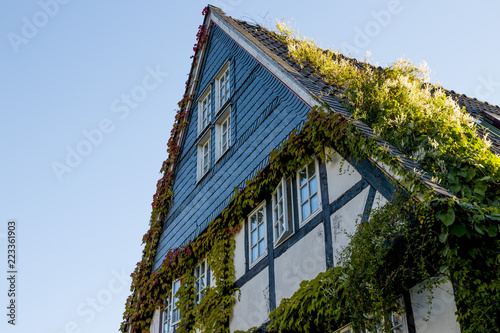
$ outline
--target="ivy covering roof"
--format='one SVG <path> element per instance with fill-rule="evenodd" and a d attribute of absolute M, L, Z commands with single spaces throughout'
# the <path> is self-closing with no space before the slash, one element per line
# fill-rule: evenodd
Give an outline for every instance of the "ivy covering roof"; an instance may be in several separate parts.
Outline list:
<path fill-rule="evenodd" d="M 328 106 L 333 111 L 349 118 L 351 115 L 349 111 L 345 109 L 338 95 L 342 92 L 338 87 L 334 87 L 325 81 L 320 75 L 316 74 L 314 68 L 309 64 L 300 64 L 289 56 L 288 47 L 284 42 L 277 37 L 275 33 L 261 26 L 238 20 L 226 15 L 220 8 L 209 6 L 210 10 L 214 11 L 240 33 L 246 37 L 281 66 L 286 72 L 320 101 Z M 492 115 L 497 116 L 500 124 L 500 107 L 457 93 L 452 90 L 445 89 L 445 93 L 450 96 L 474 118 L 478 124 L 478 134 L 482 139 L 486 134 L 491 142 L 491 151 L 500 156 L 500 130 L 494 126 Z M 432 181 L 430 176 L 413 161 L 405 157 L 403 153 L 386 141 L 376 138 L 377 143 L 386 149 L 406 167 L 416 173 L 425 184 L 441 195 L 451 196 L 450 192 L 442 186 Z M 373 130 L 360 120 L 353 120 L 354 125 L 365 135 L 371 138 L 376 137 Z M 340 54 L 335 55 L 344 58 L 361 68 L 367 64 Z"/>

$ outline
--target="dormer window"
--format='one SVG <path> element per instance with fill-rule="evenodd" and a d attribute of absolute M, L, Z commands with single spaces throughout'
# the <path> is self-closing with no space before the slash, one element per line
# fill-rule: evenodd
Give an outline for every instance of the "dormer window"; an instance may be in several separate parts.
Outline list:
<path fill-rule="evenodd" d="M 230 147 L 231 145 L 231 107 L 227 106 L 224 111 L 220 114 L 215 122 L 215 157 L 217 161 Z"/>
<path fill-rule="evenodd" d="M 198 143 L 197 148 L 198 152 L 197 153 L 198 157 L 197 166 L 197 180 L 199 180 L 209 171 L 211 164 L 211 131 L 209 130 L 205 132 L 205 133 Z"/>
<path fill-rule="evenodd" d="M 230 67 L 228 61 L 222 68 L 219 73 L 216 77 L 215 81 L 216 85 L 216 110 L 219 111 L 225 104 L 228 100 L 230 95 Z"/>
<path fill-rule="evenodd" d="M 198 103 L 198 110 L 199 116 L 198 127 L 198 131 L 199 135 L 210 123 L 211 119 L 211 104 L 212 106 L 211 99 L 211 90 L 210 85 L 201 96 Z"/>

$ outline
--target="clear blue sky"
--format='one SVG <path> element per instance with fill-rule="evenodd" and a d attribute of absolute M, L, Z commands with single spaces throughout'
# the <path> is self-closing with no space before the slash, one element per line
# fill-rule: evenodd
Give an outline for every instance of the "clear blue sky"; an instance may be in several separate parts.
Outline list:
<path fill-rule="evenodd" d="M 197 29 L 203 19 L 201 12 L 207 3 L 200 1 L 134 1 L 58 0 L 3 1 L 0 7 L 1 100 L 0 149 L 2 159 L 0 183 L 0 332 L 70 332 L 116 332 L 120 324 L 126 298 L 129 294 L 129 277 L 141 255 L 141 239 L 148 227 L 152 199 L 162 162 L 166 157 L 166 148 L 176 107 L 183 94 Z M 355 51 L 361 60 L 370 49 L 373 63 L 384 65 L 404 56 L 416 62 L 427 61 L 433 72 L 431 80 L 455 91 L 500 105 L 499 20 L 500 5 L 492 1 L 317 1 L 221 0 L 212 2 L 233 17 L 271 27 L 276 19 L 293 20 L 301 33 L 314 38 L 322 47 Z M 16 219 L 18 224 L 18 292 L 17 326 L 7 325 L 7 263 L 6 234 L 8 219 Z M 135 93 L 137 103 L 126 98 Z"/>

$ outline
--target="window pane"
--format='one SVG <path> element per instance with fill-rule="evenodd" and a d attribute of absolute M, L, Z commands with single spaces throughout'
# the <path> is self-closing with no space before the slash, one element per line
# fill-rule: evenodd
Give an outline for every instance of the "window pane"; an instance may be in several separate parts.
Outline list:
<path fill-rule="evenodd" d="M 255 229 L 257 226 L 256 219 L 256 215 L 252 215 L 251 218 L 251 230 Z"/>
<path fill-rule="evenodd" d="M 310 184 L 309 182 L 310 190 L 310 195 L 312 195 L 317 192 L 317 186 L 316 177 L 314 177 L 310 179 Z"/>
<path fill-rule="evenodd" d="M 263 238 L 265 234 L 264 227 L 265 226 L 263 222 L 262 224 L 260 224 L 258 229 L 259 235 L 259 239 Z"/>
<path fill-rule="evenodd" d="M 262 223 L 264 217 L 263 213 L 263 209 L 260 209 L 258 212 L 258 222 L 261 223 Z"/>
<path fill-rule="evenodd" d="M 251 262 L 254 262 L 258 257 L 258 246 L 256 246 L 252 248 L 252 257 Z"/>
<path fill-rule="evenodd" d="M 301 203 L 304 203 L 309 198 L 309 194 L 308 187 L 307 185 L 302 188 L 301 187 L 300 193 L 301 199 Z"/>
<path fill-rule="evenodd" d="M 205 279 L 203 276 L 199 281 L 199 289 L 200 291 L 204 289 L 205 287 Z"/>
<path fill-rule="evenodd" d="M 306 182 L 308 177 L 307 176 L 306 170 L 305 168 L 303 169 L 299 172 L 299 180 L 300 186 L 303 186 Z"/>
<path fill-rule="evenodd" d="M 308 170 L 308 178 L 312 177 L 315 173 L 315 165 L 314 161 L 310 163 L 307 168 Z"/>
<path fill-rule="evenodd" d="M 257 234 L 257 230 L 255 230 L 251 232 L 251 244 L 252 246 L 256 244 L 258 240 Z"/>
<path fill-rule="evenodd" d="M 264 240 L 261 240 L 259 243 L 259 256 L 265 253 L 266 245 Z"/>
<path fill-rule="evenodd" d="M 311 212 L 313 212 L 317 210 L 318 208 L 318 197 L 316 193 L 310 200 L 311 204 Z"/>
<path fill-rule="evenodd" d="M 307 202 L 303 204 L 302 205 L 302 220 L 306 219 L 310 214 L 310 210 L 309 203 Z"/>
<path fill-rule="evenodd" d="M 175 297 L 175 292 L 176 294 L 180 286 L 180 280 L 179 280 L 175 282 L 174 283 L 173 293 Z"/>

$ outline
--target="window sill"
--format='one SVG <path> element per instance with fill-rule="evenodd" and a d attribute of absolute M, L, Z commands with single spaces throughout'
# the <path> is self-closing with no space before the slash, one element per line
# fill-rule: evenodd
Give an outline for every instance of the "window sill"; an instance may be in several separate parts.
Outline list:
<path fill-rule="evenodd" d="M 231 150 L 232 146 L 228 146 L 230 147 L 225 151 L 221 155 L 217 157 L 215 163 L 217 163 Z"/>
<path fill-rule="evenodd" d="M 209 125 L 205 126 L 205 128 L 200 131 L 197 136 L 196 141 L 196 145 L 199 145 L 200 142 L 204 140 L 207 134 L 210 131 L 211 125 L 210 123 Z"/>
<path fill-rule="evenodd" d="M 229 95 L 228 100 L 226 100 L 222 106 L 221 106 L 216 110 L 214 119 L 218 120 L 222 114 L 224 114 L 226 110 L 228 107 L 232 107 L 231 99 L 231 95 L 230 97 Z"/>
<path fill-rule="evenodd" d="M 196 186 L 204 180 L 204 177 L 205 179 L 210 172 L 211 170 L 210 168 L 209 170 L 198 178 L 198 176 L 195 184 Z"/>
<path fill-rule="evenodd" d="M 300 222 L 300 227 L 302 227 L 310 221 L 323 210 L 320 208 L 319 208 L 304 220 Z M 321 208 L 321 203 L 319 203 L 319 204 Z"/>
<path fill-rule="evenodd" d="M 249 265 L 249 269 L 251 269 L 261 261 L 265 258 L 267 257 L 267 249 L 262 255 Z"/>

